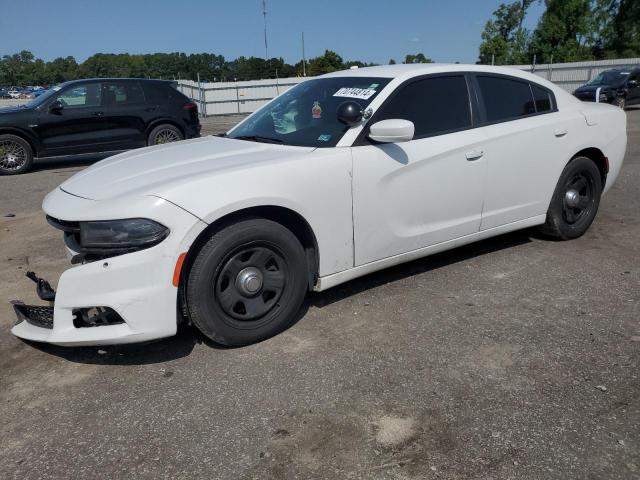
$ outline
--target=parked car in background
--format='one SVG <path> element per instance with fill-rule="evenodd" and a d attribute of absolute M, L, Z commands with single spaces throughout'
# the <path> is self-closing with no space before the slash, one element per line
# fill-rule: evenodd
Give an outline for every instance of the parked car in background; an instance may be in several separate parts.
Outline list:
<path fill-rule="evenodd" d="M 631 105 L 640 103 L 640 68 L 633 69 L 612 69 L 602 72 L 593 79 L 583 86 L 574 91 L 574 96 L 583 101 L 609 103 L 624 108 L 628 105 Z"/>
<path fill-rule="evenodd" d="M 71 177 L 47 196 L 42 204 L 51 225 L 60 230 L 75 266 L 61 274 L 57 293 L 41 287 L 41 299 L 54 302 L 54 306 L 14 305 L 18 320 L 11 332 L 25 339 L 68 345 L 88 345 L 138 342 L 174 335 L 183 316 L 217 344 L 246 345 L 281 332 L 295 321 L 308 289 L 320 291 L 380 269 L 515 230 L 537 226 L 546 235 L 559 240 L 575 239 L 585 233 L 596 216 L 601 195 L 612 186 L 621 169 L 626 147 L 626 114 L 612 105 L 584 104 L 557 86 L 532 74 L 513 69 L 473 65 L 414 64 L 371 67 L 332 73 L 304 81 L 265 105 L 222 137 L 214 136 L 117 155 L 98 163 Z"/>
<path fill-rule="evenodd" d="M 1 88 L 0 89 L 0 99 L 8 99 L 12 98 L 7 89 Z"/>
<path fill-rule="evenodd" d="M 68 82 L 47 91 L 24 105 L 0 109 L 0 174 L 16 174 L 26 172 L 31 168 L 34 157 L 40 158 L 84 154 L 115 152 L 151 145 L 166 143 L 200 136 L 200 126 L 197 105 L 175 88 L 175 82 L 137 79 L 94 79 Z"/>
<path fill-rule="evenodd" d="M 43 88 L 39 89 L 37 89 L 32 92 L 32 93 L 35 99 L 36 98 L 40 96 L 46 92 L 47 92 L 47 90 Z"/>

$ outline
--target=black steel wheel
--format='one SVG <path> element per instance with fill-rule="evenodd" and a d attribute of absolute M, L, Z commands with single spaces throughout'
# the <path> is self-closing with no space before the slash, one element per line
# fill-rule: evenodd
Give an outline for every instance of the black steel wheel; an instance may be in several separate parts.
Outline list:
<path fill-rule="evenodd" d="M 286 284 L 288 273 L 288 266 L 277 246 L 270 244 L 255 243 L 242 246 L 225 261 L 219 271 L 215 283 L 215 298 L 222 310 L 229 316 L 238 321 L 255 321 L 261 319 L 274 308 L 281 297 Z"/>
<path fill-rule="evenodd" d="M 600 171 L 596 165 L 591 159 L 584 157 L 576 157 L 566 166 L 558 182 L 548 210 L 546 223 L 539 230 L 544 234 L 557 239 L 565 240 L 579 237 L 585 233 L 592 223 L 598 210 L 602 189 L 602 179 Z"/>
<path fill-rule="evenodd" d="M 217 343 L 233 346 L 250 344 L 270 337 L 288 327 L 296 318 L 308 288 L 308 268 L 304 249 L 294 234 L 282 225 L 270 220 L 254 218 L 240 221 L 215 232 L 204 244 L 190 264 L 185 286 L 188 316 L 196 327 L 205 335 Z"/>

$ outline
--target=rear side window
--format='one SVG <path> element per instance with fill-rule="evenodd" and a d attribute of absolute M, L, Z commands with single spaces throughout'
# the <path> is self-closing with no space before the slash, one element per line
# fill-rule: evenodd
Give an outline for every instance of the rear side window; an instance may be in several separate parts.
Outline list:
<path fill-rule="evenodd" d="M 376 120 L 395 119 L 401 119 L 413 121 L 415 128 L 415 138 L 422 138 L 469 128 L 471 127 L 471 115 L 469 98 L 466 80 L 463 75 L 452 75 L 427 78 L 413 82 L 405 86 L 385 104 Z"/>
<path fill-rule="evenodd" d="M 106 83 L 106 96 L 108 105 L 125 105 L 140 104 L 145 102 L 145 97 L 142 89 L 139 83 L 135 81 L 129 82 L 110 82 Z"/>
<path fill-rule="evenodd" d="M 516 119 L 520 117 L 536 113 L 533 99 L 529 83 L 500 77 L 478 76 L 477 79 L 484 102 L 487 116 L 486 120 L 490 123 Z"/>
<path fill-rule="evenodd" d="M 551 94 L 549 91 L 534 84 L 531 84 L 531 87 L 535 102 L 536 110 L 539 113 L 549 112 L 554 109 L 553 102 Z"/>

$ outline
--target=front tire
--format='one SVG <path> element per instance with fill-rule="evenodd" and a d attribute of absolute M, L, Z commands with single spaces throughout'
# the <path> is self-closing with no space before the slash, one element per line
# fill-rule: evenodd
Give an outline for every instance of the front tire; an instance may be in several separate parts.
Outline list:
<path fill-rule="evenodd" d="M 278 223 L 264 219 L 248 219 L 228 226 L 218 231 L 204 244 L 192 264 L 186 280 L 186 295 L 188 314 L 194 325 L 206 336 L 217 343 L 229 346 L 239 346 L 254 343 L 270 337 L 285 329 L 294 322 L 305 296 L 308 283 L 308 269 L 304 249 L 294 234 Z"/>
<path fill-rule="evenodd" d="M 626 107 L 626 98 L 621 96 L 618 96 L 614 101 L 614 105 L 615 105 L 624 110 Z"/>
<path fill-rule="evenodd" d="M 31 168 L 33 161 L 33 151 L 29 143 L 20 137 L 14 135 L 6 134 L 0 136 L 0 175 L 15 175 L 24 173 Z"/>
<path fill-rule="evenodd" d="M 561 240 L 566 240 L 580 237 L 588 230 L 594 219 L 599 206 L 602 189 L 602 181 L 600 171 L 593 161 L 586 157 L 576 157 L 567 165 L 561 175 L 555 190 L 548 210 L 546 223 L 539 229 L 544 235 Z"/>

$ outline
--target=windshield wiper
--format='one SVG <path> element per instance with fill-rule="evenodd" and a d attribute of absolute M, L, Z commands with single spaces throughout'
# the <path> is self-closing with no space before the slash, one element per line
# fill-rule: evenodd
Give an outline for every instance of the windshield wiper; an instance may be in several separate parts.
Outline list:
<path fill-rule="evenodd" d="M 268 137 L 256 135 L 243 135 L 245 136 L 230 137 L 235 139 L 266 143 L 283 143 L 283 140 L 275 138 Z"/>

